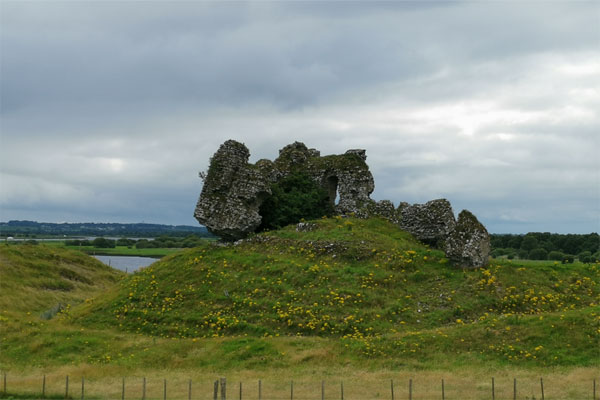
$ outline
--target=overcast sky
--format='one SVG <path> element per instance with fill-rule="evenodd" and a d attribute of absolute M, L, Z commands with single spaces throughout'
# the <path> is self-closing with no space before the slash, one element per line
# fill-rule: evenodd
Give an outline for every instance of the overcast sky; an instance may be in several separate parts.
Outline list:
<path fill-rule="evenodd" d="M 456 214 L 466 207 L 493 233 L 522 233 L 533 231 L 584 233 L 600 231 L 600 5 L 599 1 L 289 2 L 98 2 L 0 1 L 1 119 L 0 156 L 0 220 L 23 219 L 53 222 L 143 222 L 196 225 L 193 212 L 202 184 L 197 172 L 207 169 L 210 157 L 227 138 L 243 142 L 250 150 L 252 163 L 261 158 L 274 159 L 282 146 L 298 140 L 326 154 L 338 154 L 352 148 L 365 148 L 376 187 L 372 199 L 420 203 L 443 197 L 450 200 Z"/>

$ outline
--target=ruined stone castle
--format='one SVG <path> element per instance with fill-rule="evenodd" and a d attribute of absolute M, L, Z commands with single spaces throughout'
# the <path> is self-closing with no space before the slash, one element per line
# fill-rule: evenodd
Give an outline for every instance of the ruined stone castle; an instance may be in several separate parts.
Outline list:
<path fill-rule="evenodd" d="M 485 228 L 471 212 L 463 210 L 456 220 L 450 204 L 446 199 L 433 200 L 424 204 L 411 205 L 402 202 L 396 209 L 391 201 L 385 200 L 377 202 L 369 198 L 375 186 L 373 177 L 368 168 L 365 150 L 348 150 L 344 154 L 321 156 L 319 151 L 307 148 L 303 143 L 298 142 L 285 146 L 274 161 L 262 159 L 254 164 L 248 162 L 250 153 L 244 144 L 228 139 L 212 157 L 207 173 L 203 175 L 204 183 L 194 214 L 195 218 L 212 232 L 225 240 L 239 240 L 256 231 L 261 223 L 260 206 L 271 194 L 271 186 L 294 171 L 301 170 L 327 192 L 336 214 L 341 215 L 351 214 L 363 218 L 374 216 L 386 218 L 412 234 L 421 241 L 444 250 L 449 259 L 461 267 L 479 267 L 487 265 L 491 248 L 489 236 Z"/>

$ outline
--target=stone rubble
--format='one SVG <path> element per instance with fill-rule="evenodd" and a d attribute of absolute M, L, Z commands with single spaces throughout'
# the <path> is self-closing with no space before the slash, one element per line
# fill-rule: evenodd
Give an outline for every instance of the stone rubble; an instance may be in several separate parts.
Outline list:
<path fill-rule="evenodd" d="M 483 267 L 488 264 L 491 251 L 490 237 L 486 229 L 470 211 L 463 210 L 459 215 L 455 228 L 451 231 L 445 241 L 445 252 L 447 257 L 457 265 L 466 268 L 472 268 Z"/>
<path fill-rule="evenodd" d="M 431 245 L 436 246 L 446 238 L 454 228 L 456 223 L 453 211 L 450 202 L 445 199 L 432 200 L 424 204 L 417 204 L 411 205 L 403 204 L 397 209 L 401 216 L 399 225 L 403 229 L 413 234 L 418 240 Z"/>

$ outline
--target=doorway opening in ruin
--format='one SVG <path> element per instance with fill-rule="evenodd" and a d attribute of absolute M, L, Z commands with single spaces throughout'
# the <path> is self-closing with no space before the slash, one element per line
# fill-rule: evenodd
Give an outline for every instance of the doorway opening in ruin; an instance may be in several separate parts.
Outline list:
<path fill-rule="evenodd" d="M 331 176 L 327 178 L 327 190 L 330 202 L 332 207 L 335 207 L 339 202 L 338 182 L 338 180 L 337 176 Z"/>

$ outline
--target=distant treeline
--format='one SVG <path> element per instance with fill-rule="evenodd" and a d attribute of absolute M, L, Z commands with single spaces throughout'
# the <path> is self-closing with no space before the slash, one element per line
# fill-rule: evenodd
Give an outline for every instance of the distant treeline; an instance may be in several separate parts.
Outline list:
<path fill-rule="evenodd" d="M 93 246 L 97 248 L 114 248 L 117 246 L 125 246 L 130 248 L 134 247 L 138 249 L 151 248 L 190 248 L 199 246 L 205 237 L 195 234 L 191 234 L 184 237 L 170 236 L 162 235 L 152 240 L 142 239 L 121 238 L 117 240 L 100 237 L 96 238 L 93 240 L 66 240 L 65 243 L 68 246 Z"/>
<path fill-rule="evenodd" d="M 582 262 L 595 262 L 600 260 L 600 237 L 598 233 L 582 234 L 567 234 L 543 233 L 534 232 L 524 235 L 502 234 L 491 234 L 492 254 L 493 257 L 498 257 L 505 256 L 509 258 L 514 258 L 538 260 L 552 260 L 564 262 L 572 262 L 576 259 Z"/>
<path fill-rule="evenodd" d="M 34 237 L 34 235 L 101 236 L 113 236 L 156 237 L 162 235 L 177 236 L 184 237 L 192 233 L 196 235 L 211 237 L 211 235 L 206 228 L 201 226 L 169 225 L 137 223 L 43 223 L 32 221 L 14 221 L 0 222 L 0 237 L 15 236 Z"/>

